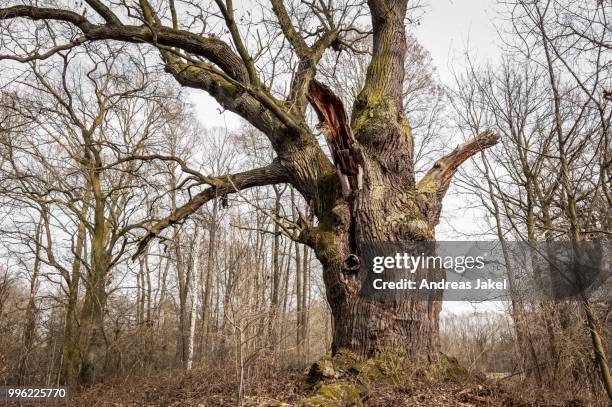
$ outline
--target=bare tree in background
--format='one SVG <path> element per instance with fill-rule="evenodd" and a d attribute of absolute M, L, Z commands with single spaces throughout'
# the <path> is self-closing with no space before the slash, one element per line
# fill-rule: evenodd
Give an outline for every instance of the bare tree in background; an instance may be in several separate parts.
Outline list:
<path fill-rule="evenodd" d="M 2 106 L 11 115 L 26 118 L 29 122 L 27 130 L 17 138 L 8 138 L 2 145 L 7 158 L 2 169 L 7 181 L 2 188 L 3 197 L 15 203 L 27 202 L 26 210 L 40 214 L 41 236 L 31 248 L 35 264 L 43 263 L 58 274 L 50 280 L 66 293 L 66 309 L 63 360 L 63 380 L 71 385 L 98 380 L 109 365 L 108 338 L 104 320 L 107 299 L 112 290 L 113 271 L 125 263 L 134 231 L 148 223 L 151 213 L 147 209 L 149 194 L 157 189 L 156 181 L 140 172 L 144 167 L 151 169 L 143 153 L 155 151 L 168 117 L 162 103 L 167 100 L 168 94 L 153 92 L 153 82 L 142 71 L 126 72 L 121 49 L 110 49 L 63 53 L 59 65 L 53 67 L 39 66 L 35 61 L 15 83 L 24 86 L 27 91 L 16 91 L 14 102 Z M 15 212 L 12 224 L 6 225 L 5 238 L 20 239 L 28 234 L 19 226 L 20 218 Z M 138 59 L 134 55 L 129 61 L 134 62 Z M 70 253 L 69 262 L 64 253 Z M 80 292 L 84 294 L 80 305 Z"/>
<path fill-rule="evenodd" d="M 609 5 L 595 2 L 586 4 L 563 1 L 536 1 L 532 2 L 511 2 L 508 11 L 512 30 L 503 65 L 481 69 L 470 66 L 465 77 L 458 78 L 455 99 L 460 121 L 468 133 L 488 126 L 504 137 L 501 147 L 482 159 L 481 170 L 489 184 L 485 189 L 470 176 L 463 182 L 473 194 L 482 194 L 484 204 L 494 217 L 499 239 L 515 239 L 530 242 L 562 240 L 573 242 L 595 239 L 609 240 L 609 194 L 606 187 L 611 181 L 609 132 L 612 113 L 606 95 L 612 76 L 606 40 L 612 32 L 606 23 L 611 11 Z M 524 306 L 518 292 L 512 306 L 519 347 L 529 349 L 527 370 L 541 385 L 568 387 L 560 378 L 573 377 L 575 386 L 579 376 L 592 377 L 593 388 L 597 389 L 597 371 L 604 391 L 612 398 L 612 391 L 604 338 L 605 315 L 600 306 L 584 295 L 580 302 L 584 316 L 579 318 L 573 303 L 544 301 Z M 584 341 L 584 331 L 576 332 L 577 323 L 585 323 L 595 364 L 594 368 L 584 366 L 585 353 L 579 353 L 576 343 Z M 542 331 L 533 329 L 542 322 Z M 544 339 L 544 346 L 536 344 Z"/>

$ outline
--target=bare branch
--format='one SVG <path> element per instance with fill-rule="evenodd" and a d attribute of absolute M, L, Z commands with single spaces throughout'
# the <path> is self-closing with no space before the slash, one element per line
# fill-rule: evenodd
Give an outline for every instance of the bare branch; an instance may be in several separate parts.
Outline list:
<path fill-rule="evenodd" d="M 443 198 L 450 184 L 450 182 L 458 167 L 469 158 L 475 154 L 485 149 L 494 145 L 499 141 L 499 137 L 490 130 L 487 130 L 482 133 L 460 145 L 455 148 L 452 152 L 438 160 L 434 165 L 418 183 L 416 188 L 418 192 L 428 194 L 434 193 L 439 200 Z"/>
<path fill-rule="evenodd" d="M 284 35 L 287 39 L 300 59 L 307 58 L 310 52 L 310 49 L 300 34 L 295 30 L 288 13 L 282 0 L 271 0 L 272 8 L 277 18 Z"/>
<path fill-rule="evenodd" d="M 87 41 L 87 37 L 79 37 L 65 44 L 59 45 L 50 49 L 43 53 L 33 53 L 29 55 L 21 57 L 20 56 L 4 54 L 5 55 L 0 54 L 0 60 L 13 60 L 21 63 L 25 63 L 30 62 L 36 60 L 44 60 L 52 56 L 61 51 L 65 51 L 76 47 L 83 44 Z"/>
<path fill-rule="evenodd" d="M 59 9 L 34 7 L 30 6 L 14 6 L 0 10 L 0 21 L 20 17 L 35 20 L 51 20 L 67 22 L 79 28 L 88 40 L 117 40 L 134 43 L 147 43 L 179 48 L 185 51 L 205 58 L 217 66 L 234 79 L 243 82 L 248 81 L 248 74 L 240 56 L 236 55 L 229 45 L 220 39 L 212 36 L 204 37 L 187 31 L 174 29 L 162 26 L 157 27 L 153 33 L 150 26 L 144 25 L 137 26 L 112 24 L 98 25 L 92 23 L 84 17 L 71 11 Z"/>
<path fill-rule="evenodd" d="M 86 0 L 86 3 L 90 5 L 100 16 L 102 16 L 107 23 L 112 24 L 120 25 L 121 23 L 118 17 L 106 6 L 98 0 Z"/>
<path fill-rule="evenodd" d="M 185 204 L 175 210 L 172 214 L 156 223 L 149 231 L 147 235 L 141 239 L 137 250 L 132 258 L 134 259 L 144 252 L 149 242 L 166 228 L 180 222 L 197 211 L 203 205 L 207 202 L 215 198 L 252 187 L 276 184 L 288 181 L 287 173 L 278 160 L 274 160 L 270 165 L 222 177 L 218 177 L 216 186 L 208 188 L 196 195 Z"/>

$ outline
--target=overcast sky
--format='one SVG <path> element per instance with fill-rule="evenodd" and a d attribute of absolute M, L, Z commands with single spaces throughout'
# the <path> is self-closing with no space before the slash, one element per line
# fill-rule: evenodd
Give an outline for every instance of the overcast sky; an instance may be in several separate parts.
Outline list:
<path fill-rule="evenodd" d="M 443 83 L 449 83 L 452 79 L 452 68 L 463 63 L 465 50 L 469 47 L 470 53 L 479 62 L 498 57 L 498 39 L 495 27 L 492 21 L 500 22 L 495 19 L 497 0 L 431 0 L 431 4 L 426 7 L 426 11 L 421 20 L 421 24 L 413 29 L 419 41 L 431 54 Z"/>

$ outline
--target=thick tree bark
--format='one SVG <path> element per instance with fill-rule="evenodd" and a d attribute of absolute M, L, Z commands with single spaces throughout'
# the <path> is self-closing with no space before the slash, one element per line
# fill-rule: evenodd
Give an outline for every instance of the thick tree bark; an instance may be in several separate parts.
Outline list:
<path fill-rule="evenodd" d="M 309 90 L 309 98 L 324 126 L 342 189 L 342 193 L 327 218 L 318 214 L 320 222 L 314 241 L 315 253 L 323 265 L 327 296 L 334 317 L 333 352 L 345 347 L 366 357 L 383 348 L 401 348 L 414 358 L 434 360 L 438 352 L 438 326 L 441 302 L 434 297 L 427 300 L 403 299 L 382 303 L 359 296 L 360 285 L 368 271 L 363 268 L 356 269 L 363 261 L 364 245 L 371 241 L 431 241 L 435 239 L 434 228 L 438 222 L 442 201 L 456 168 L 470 156 L 497 142 L 497 138 L 488 132 L 458 147 L 450 154 L 440 159 L 419 183 L 415 183 L 413 164 L 413 140 L 410 126 L 402 107 L 402 94 L 406 41 L 404 21 L 407 5 L 405 1 L 371 1 L 370 6 L 374 31 L 372 60 L 368 68 L 365 86 L 354 102 L 350 127 L 340 100 L 325 87 L 313 81 Z"/>

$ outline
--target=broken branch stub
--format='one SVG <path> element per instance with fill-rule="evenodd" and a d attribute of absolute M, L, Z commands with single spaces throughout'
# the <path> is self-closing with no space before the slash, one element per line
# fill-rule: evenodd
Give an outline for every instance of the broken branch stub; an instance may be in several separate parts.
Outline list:
<path fill-rule="evenodd" d="M 309 85 L 308 98 L 318 117 L 335 165 L 337 169 L 344 197 L 348 198 L 353 197 L 355 192 L 361 190 L 362 184 L 363 170 L 362 166 L 363 160 L 360 152 L 356 144 L 356 140 L 351 131 L 347 115 L 342 102 L 328 87 L 312 79 Z"/>

